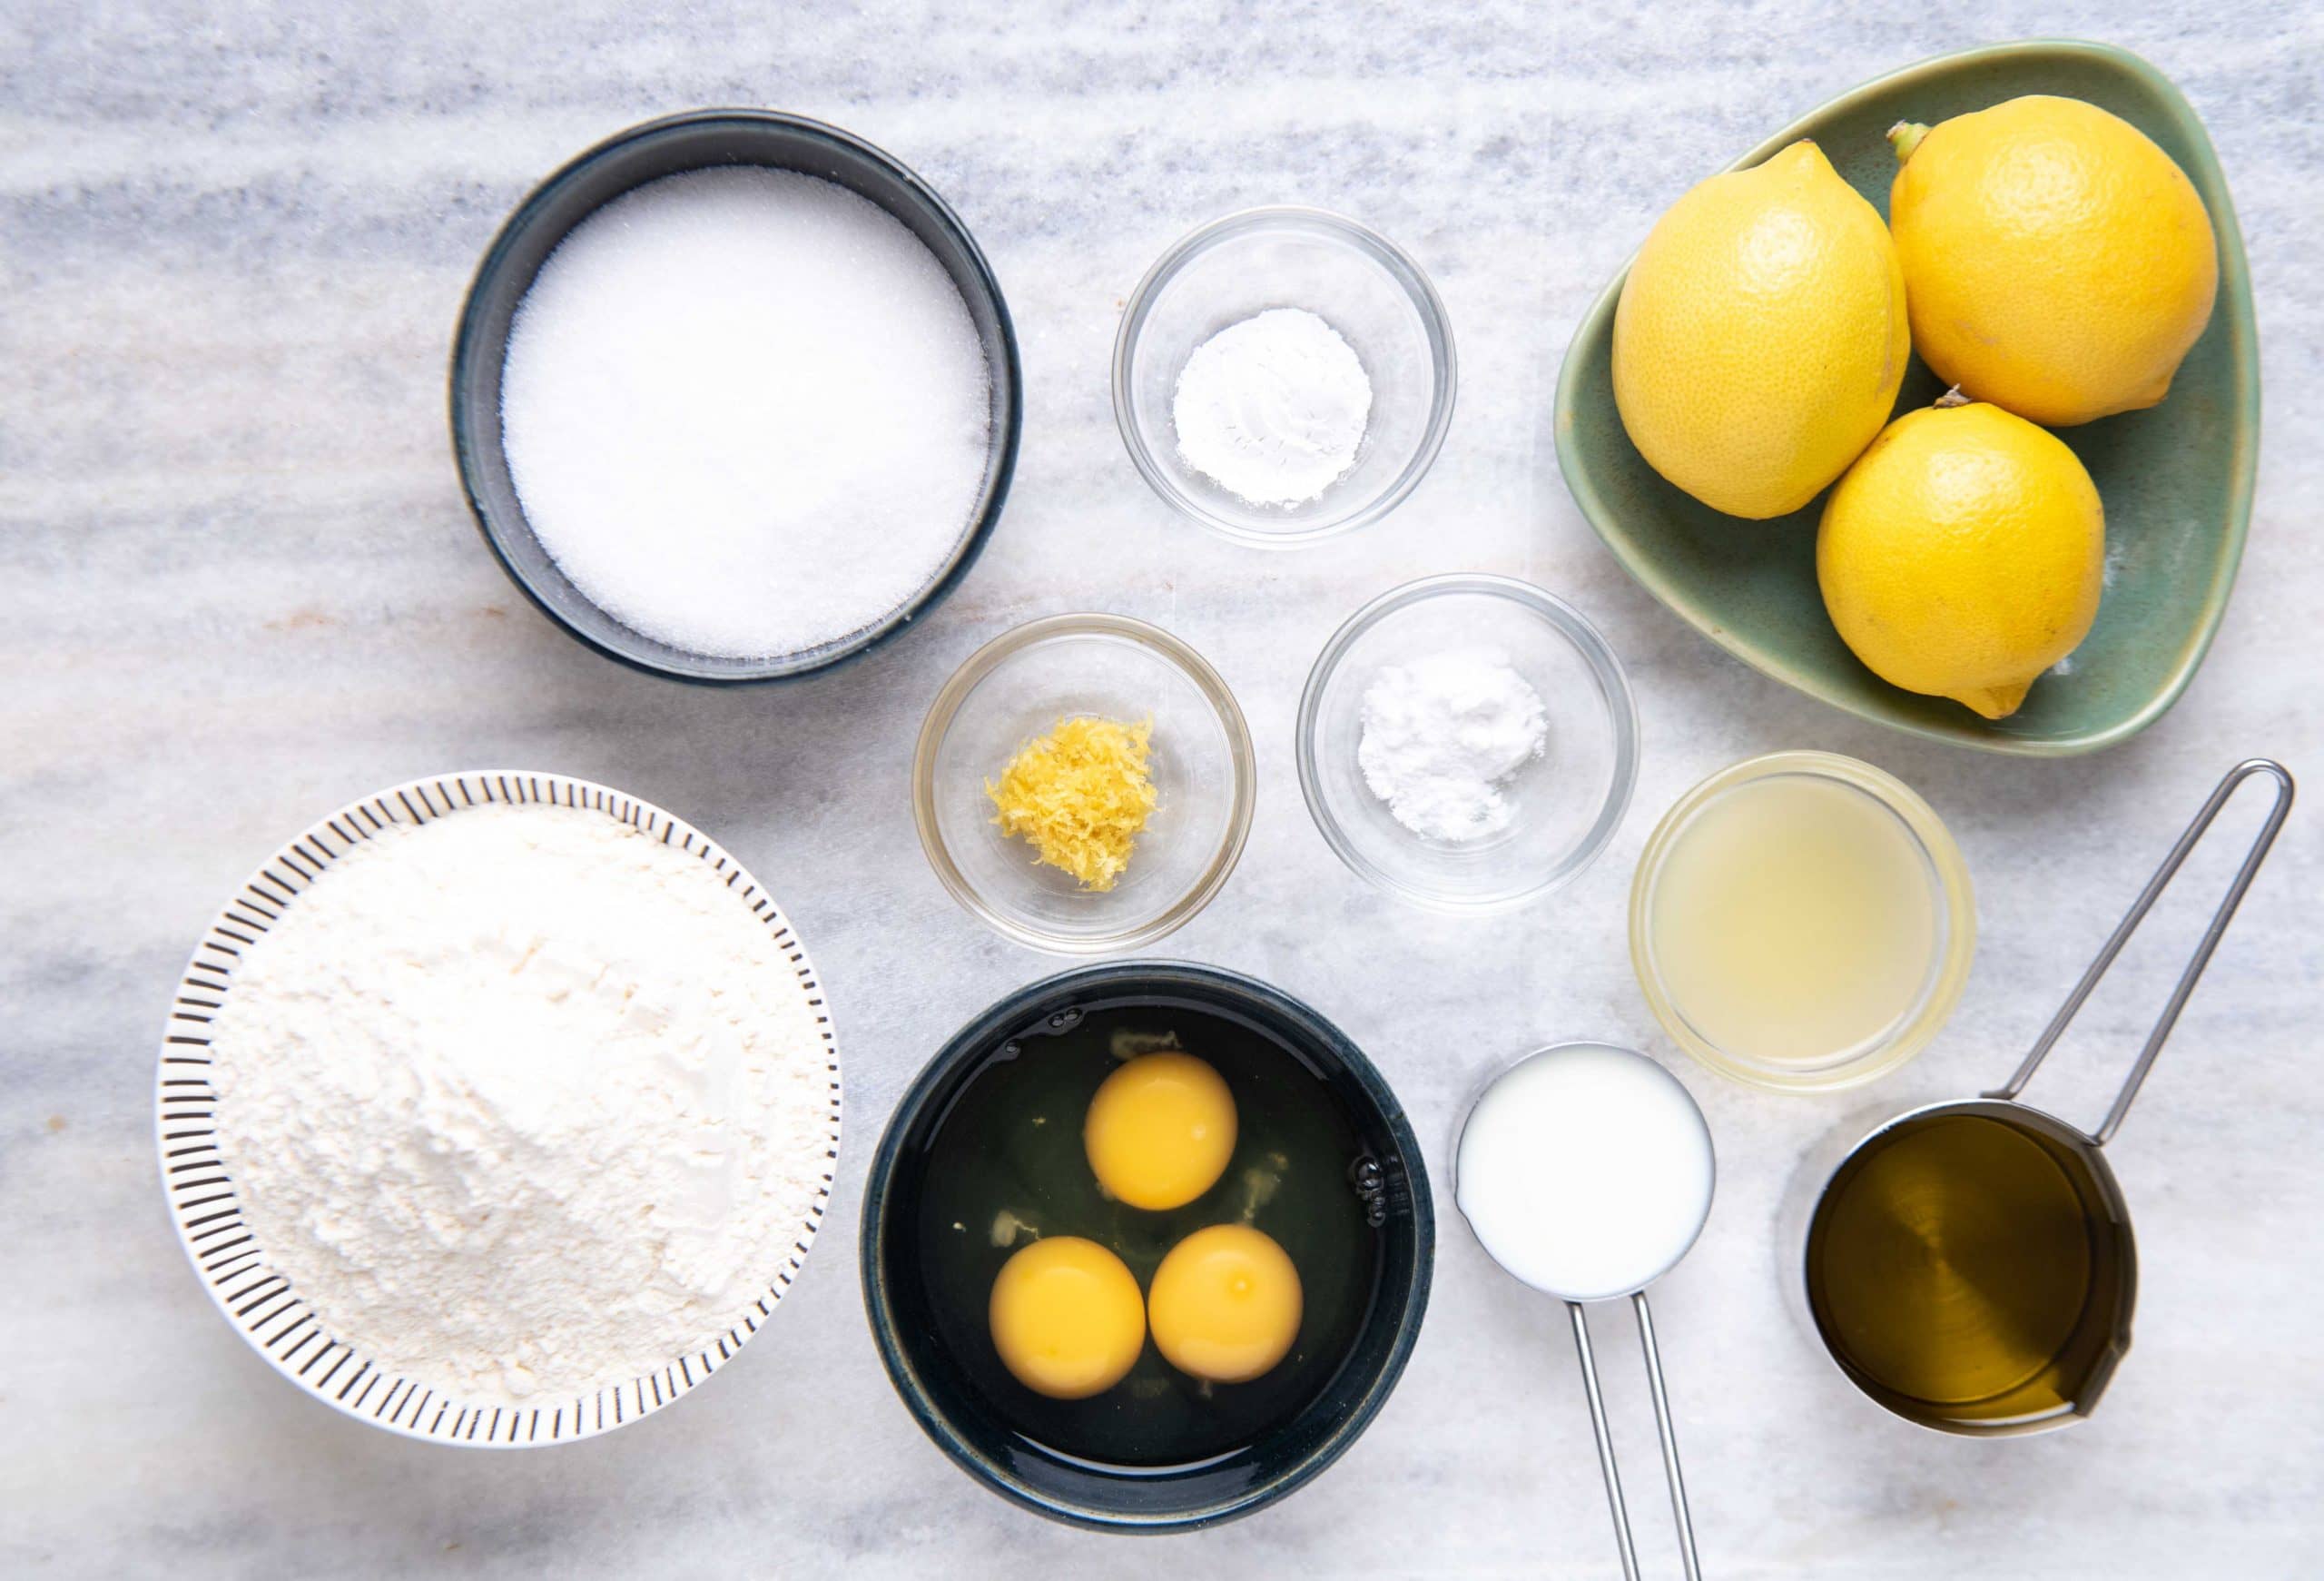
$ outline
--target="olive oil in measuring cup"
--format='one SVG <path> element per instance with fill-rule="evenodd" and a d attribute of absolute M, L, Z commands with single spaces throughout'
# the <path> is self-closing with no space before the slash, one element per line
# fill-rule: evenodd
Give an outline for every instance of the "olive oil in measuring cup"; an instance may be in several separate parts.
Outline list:
<path fill-rule="evenodd" d="M 2067 1139 L 2049 1135 L 2038 1112 L 1996 1103 L 1950 1106 L 1898 1120 L 1856 1151 L 1829 1181 L 1807 1240 L 1805 1272 L 1809 1309 L 1843 1369 L 1865 1391 L 1900 1414 L 1932 1424 L 2039 1422 L 2092 1395 L 2123 1348 L 2134 1260 L 2125 1219 L 2106 1183 L 2074 1158 Z"/>
<path fill-rule="evenodd" d="M 2127 1204 L 2104 1154 L 2290 809 L 2294 784 L 2280 764 L 2259 758 L 2238 765 L 2220 783 L 2007 1082 L 1976 1099 L 1923 1106 L 1886 1121 L 1851 1145 L 1827 1175 L 1811 1168 L 1801 1184 L 1816 1183 L 1801 1267 L 1809 1318 L 1842 1372 L 1877 1404 L 1918 1425 L 1969 1437 L 2021 1434 L 2068 1425 L 2089 1416 L 2128 1349 L 2136 1291 L 2136 1256 Z M 2254 776 L 2273 782 L 2275 801 L 2104 1119 L 2088 1131 L 2023 1102 L 2020 1094 L 2237 786 Z"/>

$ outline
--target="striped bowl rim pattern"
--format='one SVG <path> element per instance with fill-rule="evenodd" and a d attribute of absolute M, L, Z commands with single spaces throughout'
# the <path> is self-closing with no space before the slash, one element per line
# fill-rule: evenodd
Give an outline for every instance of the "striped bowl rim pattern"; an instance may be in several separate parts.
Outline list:
<path fill-rule="evenodd" d="M 766 892 L 729 854 L 684 820 L 628 795 L 586 780 L 537 771 L 484 770 L 413 780 L 357 801 L 310 827 L 259 868 L 223 906 L 197 945 L 176 989 L 160 1051 L 156 1081 L 156 1135 L 162 1181 L 173 1222 L 195 1271 L 222 1315 L 279 1374 L 338 1410 L 403 1436 L 461 1446 L 521 1448 L 576 1441 L 627 1424 L 665 1407 L 721 1369 L 761 1327 L 797 1277 L 829 1205 L 840 1141 L 841 1081 L 837 1040 L 819 979 L 787 918 Z M 422 825 L 474 806 L 495 804 L 557 805 L 600 812 L 703 860 L 770 933 L 789 961 L 818 1030 L 828 1072 L 827 1150 L 820 1184 L 788 1255 L 750 1311 L 708 1346 L 638 1377 L 524 1408 L 471 1405 L 381 1368 L 329 1332 L 266 1258 L 241 1216 L 235 1185 L 215 1144 L 218 1096 L 208 1076 L 210 1033 L 243 952 L 279 924 L 299 896 L 340 856 L 393 824 Z"/>

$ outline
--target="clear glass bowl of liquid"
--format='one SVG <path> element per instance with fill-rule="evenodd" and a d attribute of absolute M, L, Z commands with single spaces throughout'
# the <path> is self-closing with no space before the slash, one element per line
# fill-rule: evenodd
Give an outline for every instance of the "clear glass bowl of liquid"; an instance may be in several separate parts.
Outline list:
<path fill-rule="evenodd" d="M 1637 866 L 1630 899 L 1630 949 L 1640 985 L 1661 1026 L 1688 1054 L 1716 1072 L 1768 1090 L 1805 1092 L 1853 1088 L 1902 1066 L 1925 1047 L 1956 1006 L 1974 950 L 1974 904 L 1966 867 L 1947 829 L 1925 802 L 1901 782 L 1872 766 L 1839 755 L 1793 750 L 1750 759 L 1711 776 L 1679 799 L 1650 836 Z"/>

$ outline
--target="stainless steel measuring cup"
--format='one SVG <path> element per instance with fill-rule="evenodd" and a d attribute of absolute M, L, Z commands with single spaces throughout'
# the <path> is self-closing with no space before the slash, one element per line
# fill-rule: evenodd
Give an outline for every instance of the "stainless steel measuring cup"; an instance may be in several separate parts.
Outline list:
<path fill-rule="evenodd" d="M 1685 1256 L 1706 1221 L 1716 1181 L 1709 1126 L 1685 1086 L 1659 1064 L 1634 1051 L 1603 1043 L 1571 1042 L 1537 1050 L 1498 1072 L 1473 1100 L 1456 1145 L 1455 1201 L 1485 1251 L 1519 1280 L 1566 1302 L 1626 1581 L 1638 1581 L 1640 1571 L 1584 1310 L 1585 1303 L 1628 1299 L 1640 1331 L 1683 1567 L 1689 1581 L 1699 1581 L 1700 1572 L 1655 1331 L 1645 1290 Z M 1634 1091 L 1647 1090 L 1656 1124 L 1619 1159 L 1606 1161 L 1606 1172 L 1621 1177 L 1591 1181 L 1605 1196 L 1584 1196 L 1553 1172 L 1558 1139 L 1510 1132 L 1494 1139 L 1492 1168 L 1482 1168 L 1480 1131 L 1496 1123 L 1486 1116 L 1495 1092 L 1543 1062 L 1580 1060 L 1610 1065 Z M 1672 1164 L 1699 1171 L 1699 1184 L 1663 1195 L 1653 1234 L 1637 1244 L 1586 1257 L 1587 1273 L 1574 1259 L 1541 1253 L 1541 1232 L 1603 1218 L 1607 1201 L 1667 1183 Z M 1561 1112 L 1590 1119 L 1586 1103 Z M 1532 1151 L 1513 1158 L 1511 1142 Z"/>
<path fill-rule="evenodd" d="M 2089 1415 L 2129 1347 L 2136 1283 L 2135 1249 L 2126 1202 L 2102 1150 L 2120 1127 L 2291 807 L 2294 782 L 2280 763 L 2252 758 L 2231 769 L 2201 808 L 2008 1082 L 1976 1099 L 1928 1105 L 1889 1118 L 1847 1146 L 1827 1149 L 1801 1177 L 1813 1190 L 1795 1294 L 1804 1295 L 1808 1320 L 1842 1373 L 1877 1404 L 1918 1425 L 1969 1437 L 2022 1434 L 2068 1425 Z M 2269 813 L 2106 1115 L 2093 1133 L 2021 1102 L 2019 1095 L 2237 787 L 2257 775 L 2276 783 Z"/>

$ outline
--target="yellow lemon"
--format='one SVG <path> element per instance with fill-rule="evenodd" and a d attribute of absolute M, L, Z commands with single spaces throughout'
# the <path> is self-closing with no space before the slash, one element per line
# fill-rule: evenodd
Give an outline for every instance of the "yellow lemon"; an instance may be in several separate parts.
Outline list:
<path fill-rule="evenodd" d="M 1629 435 L 1648 463 L 1676 486 L 1719 511 L 1753 519 L 1777 517 L 1803 508 L 1866 448 L 1889 416 L 1909 352 L 1905 283 L 1889 235 L 1874 208 L 1840 179 L 1814 143 L 1800 141 L 1753 169 L 1715 175 L 1689 191 L 1656 223 L 1630 269 L 1616 310 L 1611 368 L 1618 408 Z"/>
<path fill-rule="evenodd" d="M 2098 491 L 2073 451 L 2052 434 L 1995 406 L 1981 403 L 1917 410 L 1891 423 L 1844 477 L 1825 505 L 1817 546 L 1817 576 L 1826 605 L 1841 637 L 1869 669 L 1905 690 L 1954 698 L 1989 719 L 2017 710 L 2034 680 L 2076 647 L 2093 623 L 2102 591 L 2104 518 Z"/>
<path fill-rule="evenodd" d="M 1914 343 L 1931 369 L 1967 395 L 2054 427 L 2156 405 L 2211 314 L 2218 279 L 2217 244 L 2202 200 L 2181 168 L 2148 137 L 2117 116 L 2080 100 L 2033 94 L 1928 127 L 1902 124 L 1889 133 L 1903 163 L 1891 189 L 1891 226 L 1905 274 Z"/>

